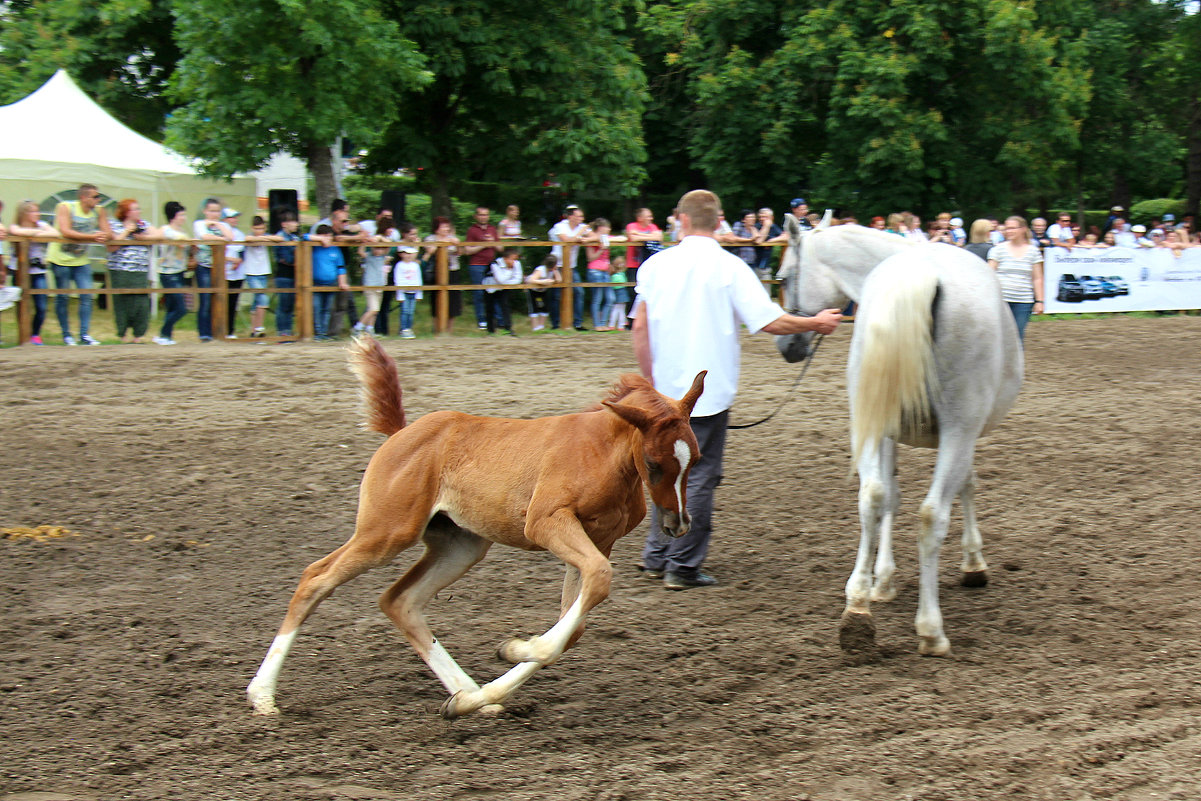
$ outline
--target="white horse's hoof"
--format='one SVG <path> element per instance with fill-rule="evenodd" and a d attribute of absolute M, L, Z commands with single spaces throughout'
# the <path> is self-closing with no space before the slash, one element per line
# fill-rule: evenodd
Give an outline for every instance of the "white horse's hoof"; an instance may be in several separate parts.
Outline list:
<path fill-rule="evenodd" d="M 840 646 L 844 652 L 852 654 L 862 654 L 874 652 L 876 648 L 875 639 L 875 627 L 874 620 L 870 614 L 857 612 L 845 611 L 840 621 L 839 640 Z"/>
<path fill-rule="evenodd" d="M 949 640 L 943 634 L 933 637 L 919 636 L 919 654 L 925 656 L 946 656 L 950 654 L 951 648 Z"/>
<path fill-rule="evenodd" d="M 273 698 L 269 696 L 260 696 L 258 697 L 248 694 L 248 698 L 253 708 L 253 713 L 257 715 L 277 715 L 281 712 L 275 703 Z"/>
<path fill-rule="evenodd" d="M 893 584 L 890 582 L 883 585 L 878 585 L 872 589 L 870 599 L 873 603 L 878 602 L 883 603 L 890 602 L 895 599 L 897 592 Z"/>
<path fill-rule="evenodd" d="M 987 570 L 980 570 L 978 571 L 970 571 L 962 573 L 961 582 L 961 586 L 975 588 L 988 586 L 988 574 Z"/>

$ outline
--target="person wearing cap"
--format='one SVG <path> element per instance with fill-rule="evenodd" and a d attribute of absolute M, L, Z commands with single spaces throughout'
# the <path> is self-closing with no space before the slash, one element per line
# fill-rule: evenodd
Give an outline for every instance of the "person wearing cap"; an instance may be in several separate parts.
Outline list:
<path fill-rule="evenodd" d="M 226 246 L 225 275 L 228 289 L 227 300 L 227 339 L 236 339 L 236 313 L 240 296 L 240 289 L 246 277 L 244 264 L 245 234 L 237 228 L 237 221 L 240 216 L 240 211 L 227 207 L 222 210 L 221 218 L 230 228 L 233 243 Z"/>
<path fill-rule="evenodd" d="M 967 241 L 967 236 L 963 226 L 963 219 L 960 217 L 952 217 L 949 221 L 949 230 L 951 238 L 951 243 L 959 247 L 965 246 Z"/>
<path fill-rule="evenodd" d="M 196 247 L 196 267 L 195 272 L 196 284 L 198 288 L 206 289 L 212 286 L 211 270 L 213 262 L 212 248 L 233 241 L 233 234 L 230 226 L 221 219 L 223 208 L 221 201 L 216 198 L 207 198 L 202 207 L 202 217 L 193 223 L 194 238 L 212 244 L 202 244 Z M 200 293 L 197 299 L 197 330 L 199 341 L 204 344 L 213 340 L 211 309 L 212 295 L 208 293 Z"/>
<path fill-rule="evenodd" d="M 1137 224 L 1131 227 L 1131 232 L 1135 240 L 1134 247 L 1145 248 L 1155 247 L 1155 244 L 1147 234 L 1147 227 L 1141 224 Z"/>
<path fill-rule="evenodd" d="M 809 208 L 805 199 L 798 197 L 790 201 L 790 214 L 796 219 L 797 223 L 801 230 L 809 230 L 813 227 L 808 218 L 809 212 Z"/>
<path fill-rule="evenodd" d="M 1113 228 L 1117 219 L 1123 217 L 1125 210 L 1123 206 L 1119 205 L 1115 205 L 1111 207 L 1106 223 L 1105 230 Z"/>
<path fill-rule="evenodd" d="M 417 259 L 418 249 L 411 244 L 401 244 L 397 249 L 397 259 L 393 271 L 393 284 L 401 288 L 396 291 L 396 299 L 400 306 L 400 339 L 414 339 L 413 322 L 417 302 L 422 296 L 421 290 L 404 288 L 421 286 L 423 282 L 420 265 Z"/>

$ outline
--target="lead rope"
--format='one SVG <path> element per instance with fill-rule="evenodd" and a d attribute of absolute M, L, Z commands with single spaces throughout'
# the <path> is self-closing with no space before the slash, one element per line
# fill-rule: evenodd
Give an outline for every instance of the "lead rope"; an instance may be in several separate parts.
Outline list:
<path fill-rule="evenodd" d="M 753 423 L 732 425 L 727 425 L 727 429 L 731 430 L 752 428 L 770 420 L 782 409 L 789 399 L 791 394 L 799 384 L 811 364 L 824 335 L 818 335 L 803 366 L 794 382 L 776 408 L 765 417 Z"/>

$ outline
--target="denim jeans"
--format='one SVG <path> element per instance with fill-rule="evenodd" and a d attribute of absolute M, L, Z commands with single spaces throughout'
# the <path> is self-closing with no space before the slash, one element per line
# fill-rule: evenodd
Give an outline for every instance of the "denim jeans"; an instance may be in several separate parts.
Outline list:
<path fill-rule="evenodd" d="M 268 287 L 270 275 L 247 275 L 245 279 L 245 287 L 252 289 L 263 289 Z M 270 302 L 268 294 L 256 292 L 253 296 L 252 303 L 252 308 L 267 308 Z"/>
<path fill-rule="evenodd" d="M 38 336 L 45 319 L 47 310 L 47 295 L 33 295 L 34 311 L 31 335 Z M 48 285 L 46 272 L 36 274 L 30 273 L 30 289 L 46 289 Z"/>
<path fill-rule="evenodd" d="M 585 301 L 585 289 L 577 286 L 573 288 L 573 323 L 574 327 L 579 328 L 583 326 Z M 582 282 L 581 274 L 578 269 L 572 268 L 572 280 L 576 285 Z"/>
<path fill-rule="evenodd" d="M 66 266 L 53 263 L 49 265 L 54 275 L 57 289 L 68 289 L 72 281 L 78 289 L 91 289 L 93 285 L 91 263 L 80 266 Z M 79 295 L 79 332 L 81 337 L 88 335 L 94 299 L 92 294 Z M 68 294 L 55 295 L 55 312 L 64 338 L 70 335 L 70 327 L 68 307 Z"/>
<path fill-rule="evenodd" d="M 477 324 L 486 324 L 487 318 L 485 290 L 472 290 L 472 299 L 474 311 L 476 316 Z M 468 265 L 470 283 L 477 285 L 482 284 L 484 279 L 490 272 L 488 265 Z"/>
<path fill-rule="evenodd" d="M 400 330 L 403 331 L 413 329 L 414 315 L 417 300 L 415 292 L 405 292 L 400 305 Z"/>
<path fill-rule="evenodd" d="M 1033 302 L 1026 303 L 1016 302 L 1006 302 L 1014 317 L 1018 332 L 1020 342 L 1024 343 L 1024 331 L 1031 315 L 1033 306 Z"/>
<path fill-rule="evenodd" d="M 187 314 L 185 295 L 181 294 L 165 294 L 160 296 L 164 299 L 165 314 L 160 333 L 160 338 L 171 339 L 174 325 Z M 159 273 L 159 281 L 162 288 L 181 288 L 186 286 L 184 274 L 180 273 Z"/>
<path fill-rule="evenodd" d="M 328 335 L 330 321 L 338 292 L 313 292 L 313 319 L 315 336 L 323 337 Z M 337 284 L 321 284 L 314 281 L 314 287 L 335 286 Z"/>
<path fill-rule="evenodd" d="M 613 304 L 612 287 L 592 287 L 591 292 L 591 311 L 594 328 L 607 327 L 609 312 Z M 592 283 L 608 283 L 610 279 L 610 273 L 601 270 L 587 269 L 587 282 Z"/>
<path fill-rule="evenodd" d="M 293 316 L 295 307 L 296 297 L 294 293 L 277 293 L 275 317 L 276 325 L 276 334 L 290 336 L 293 332 Z M 295 279 L 276 276 L 273 283 L 277 289 L 293 289 L 295 285 Z"/>
<path fill-rule="evenodd" d="M 197 334 L 203 340 L 212 340 L 212 321 L 211 308 L 213 295 L 206 293 L 200 293 L 197 297 Z M 211 275 L 211 267 L 202 266 L 198 265 L 195 270 L 195 279 L 197 288 L 204 289 L 211 288 L 212 284 Z"/>

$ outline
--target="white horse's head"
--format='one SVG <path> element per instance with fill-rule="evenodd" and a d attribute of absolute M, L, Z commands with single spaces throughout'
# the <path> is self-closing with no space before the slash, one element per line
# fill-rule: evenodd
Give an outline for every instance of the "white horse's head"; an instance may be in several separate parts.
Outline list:
<path fill-rule="evenodd" d="M 813 246 L 813 239 L 830 227 L 832 212 L 828 210 L 818 226 L 812 230 L 802 230 L 796 218 L 786 214 L 785 226 L 789 236 L 789 243 L 780 273 L 783 277 L 787 311 L 809 317 L 827 308 L 844 308 L 850 299 L 835 279 L 833 271 L 825 267 L 816 256 Z M 801 361 L 808 356 L 813 333 L 777 336 L 776 345 L 785 360 L 791 363 Z"/>

